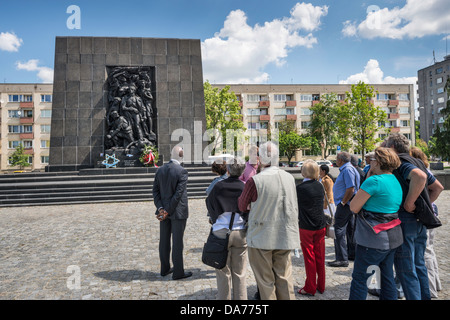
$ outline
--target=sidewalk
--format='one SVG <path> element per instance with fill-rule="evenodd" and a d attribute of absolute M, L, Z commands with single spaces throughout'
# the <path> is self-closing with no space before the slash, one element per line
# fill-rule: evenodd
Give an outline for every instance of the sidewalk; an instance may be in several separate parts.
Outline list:
<path fill-rule="evenodd" d="M 215 271 L 201 263 L 201 251 L 209 230 L 204 199 L 189 200 L 190 213 L 185 234 L 185 269 L 194 273 L 193 277 L 175 282 L 170 276 L 160 277 L 158 249 L 159 224 L 154 215 L 155 208 L 152 202 L 140 202 L 9 208 L 0 209 L 0 300 L 52 299 L 125 299 L 206 300 L 215 299 L 217 288 Z M 439 295 L 439 300 L 450 300 L 450 250 L 447 244 L 450 231 L 448 214 L 450 210 L 450 191 L 444 191 L 437 202 L 443 226 L 437 229 L 435 249 L 437 255 L 443 289 Z M 348 300 L 353 263 L 347 268 L 326 268 L 326 292 L 313 297 L 295 296 L 299 300 Z M 305 277 L 303 258 L 292 256 L 295 291 L 303 286 Z M 252 272 L 249 266 L 247 281 L 249 299 L 253 299 L 257 287 Z M 326 261 L 334 260 L 333 239 L 326 239 Z"/>

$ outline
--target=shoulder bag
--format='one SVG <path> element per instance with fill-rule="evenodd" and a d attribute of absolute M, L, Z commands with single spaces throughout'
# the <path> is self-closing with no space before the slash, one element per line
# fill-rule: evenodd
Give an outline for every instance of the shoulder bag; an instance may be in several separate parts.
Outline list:
<path fill-rule="evenodd" d="M 233 212 L 230 221 L 229 230 L 226 235 L 226 238 L 224 239 L 219 238 L 213 234 L 213 230 L 211 229 L 207 240 L 203 247 L 202 258 L 203 263 L 216 269 L 221 269 L 225 267 L 227 262 L 228 254 L 228 245 L 230 233 L 231 233 L 235 215 L 235 212 Z"/>

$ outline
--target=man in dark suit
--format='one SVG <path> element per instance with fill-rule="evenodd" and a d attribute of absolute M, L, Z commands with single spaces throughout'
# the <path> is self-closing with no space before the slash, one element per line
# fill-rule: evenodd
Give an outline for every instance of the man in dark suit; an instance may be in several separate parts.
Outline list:
<path fill-rule="evenodd" d="M 172 150 L 172 154 L 170 162 L 164 165 L 157 170 L 153 187 L 153 196 L 155 205 L 157 209 L 155 214 L 160 223 L 160 233 L 159 252 L 161 264 L 161 275 L 164 276 L 173 273 L 172 279 L 176 280 L 186 278 L 192 276 L 192 272 L 185 272 L 183 262 L 183 237 L 188 215 L 188 206 L 187 189 L 188 171 L 180 165 L 183 158 L 183 149 L 179 146 L 175 146 Z M 171 236 L 173 245 L 172 252 L 172 257 L 173 269 L 170 266 Z"/>

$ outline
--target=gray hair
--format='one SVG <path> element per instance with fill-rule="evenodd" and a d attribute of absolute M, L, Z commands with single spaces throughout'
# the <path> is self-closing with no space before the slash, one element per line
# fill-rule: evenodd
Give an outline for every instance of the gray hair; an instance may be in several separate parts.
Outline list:
<path fill-rule="evenodd" d="M 374 158 L 375 156 L 375 152 L 371 151 L 373 152 L 369 152 L 365 154 L 365 158 L 369 157 L 370 158 Z"/>
<path fill-rule="evenodd" d="M 408 153 L 408 155 L 410 151 L 410 147 L 409 142 L 405 135 L 404 135 L 400 133 L 391 133 L 389 137 L 385 140 L 385 147 L 389 148 L 393 148 L 397 153 Z"/>
<path fill-rule="evenodd" d="M 351 155 L 351 164 L 354 166 L 358 166 L 358 162 L 359 162 L 358 156 L 354 155 Z"/>
<path fill-rule="evenodd" d="M 240 177 L 245 169 L 245 163 L 241 158 L 237 157 L 236 158 L 228 159 L 226 164 L 227 170 L 229 173 L 230 177 Z"/>
<path fill-rule="evenodd" d="M 347 163 L 351 161 L 351 157 L 350 153 L 343 151 L 338 153 L 336 158 L 344 162 L 345 163 Z"/>
<path fill-rule="evenodd" d="M 277 145 L 270 141 L 269 141 L 260 146 L 260 147 L 259 151 L 261 164 L 266 165 L 268 165 L 277 166 L 279 161 L 279 150 Z"/>

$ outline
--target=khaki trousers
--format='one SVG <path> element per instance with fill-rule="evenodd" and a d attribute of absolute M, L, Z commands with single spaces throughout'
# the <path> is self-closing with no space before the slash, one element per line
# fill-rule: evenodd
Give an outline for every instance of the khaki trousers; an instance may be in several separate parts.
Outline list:
<path fill-rule="evenodd" d="M 291 300 L 295 299 L 293 283 L 291 257 L 290 255 L 292 250 L 266 250 L 248 247 L 249 261 L 255 276 L 261 299 L 262 300 Z"/>
<path fill-rule="evenodd" d="M 216 269 L 217 286 L 218 288 L 217 300 L 231 300 L 231 291 L 233 291 L 233 300 L 247 300 L 246 272 L 247 268 L 247 251 L 246 230 L 235 230 L 230 233 L 230 236 L 228 246 L 228 254 L 227 265 L 221 269 Z M 220 238 L 224 238 L 229 229 L 221 229 L 212 233 Z"/>

